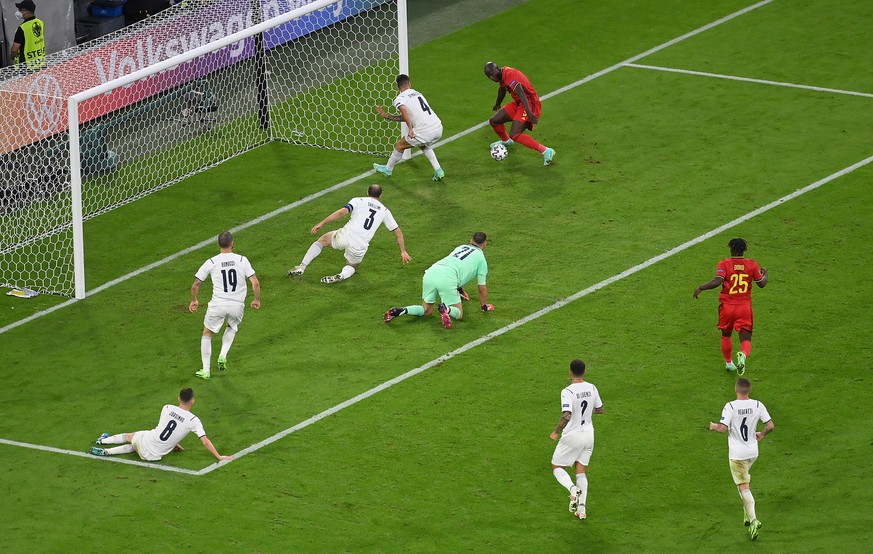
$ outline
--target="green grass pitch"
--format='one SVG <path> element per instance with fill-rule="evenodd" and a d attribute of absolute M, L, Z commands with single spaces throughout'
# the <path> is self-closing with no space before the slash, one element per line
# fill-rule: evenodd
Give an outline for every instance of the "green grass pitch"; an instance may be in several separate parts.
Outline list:
<path fill-rule="evenodd" d="M 267 552 L 726 552 L 744 547 L 761 552 L 866 552 L 871 542 L 873 492 L 868 407 L 873 403 L 867 296 L 873 246 L 873 163 L 840 177 L 482 344 L 205 475 L 188 475 L 0 444 L 0 534 L 5 552 L 189 551 Z M 207 382 L 196 380 L 202 315 L 185 310 L 193 273 L 217 248 L 200 249 L 0 335 L 0 438 L 84 452 L 101 432 L 128 432 L 153 426 L 159 409 L 187 385 L 196 389 L 196 412 L 221 453 L 235 453 L 353 397 L 873 155 L 873 98 L 624 66 L 546 100 L 534 137 L 558 151 L 553 167 L 543 168 L 540 155 L 516 145 L 499 165 L 488 157 L 491 129 L 480 129 L 436 149 L 447 180 L 432 184 L 430 165 L 420 156 L 397 167 L 390 181 L 373 176 L 237 233 L 236 249 L 250 258 L 263 284 L 263 308 L 247 312 L 224 372 Z M 752 0 L 591 2 L 534 0 L 411 50 L 409 73 L 443 120 L 448 138 L 489 118 L 496 90 L 481 72 L 487 60 L 521 68 L 544 95 L 753 4 Z M 374 157 L 272 144 L 85 224 L 89 290 L 369 169 Z M 640 64 L 873 94 L 868 51 L 873 39 L 873 6 L 866 0 L 776 0 L 639 60 Z M 705 431 L 732 394 L 733 380 L 721 367 L 714 290 L 693 301 L 693 288 L 709 279 L 733 235 L 749 240 L 749 253 L 771 271 L 769 287 L 754 292 L 756 325 L 748 378 L 777 423 L 751 473 L 762 536 L 749 546 L 738 496 L 728 473 L 726 437 Z M 384 198 L 404 231 L 413 263 L 403 267 L 392 235 L 380 230 L 355 278 L 331 287 L 317 281 L 341 268 L 341 254 L 325 250 L 301 279 L 284 277 L 313 241 L 308 229 L 372 182 L 384 183 Z M 584 358 L 605 402 L 589 474 L 588 522 L 573 520 L 549 466 L 567 364 L 574 356 Z M 380 320 L 387 307 L 419 303 L 422 271 L 481 229 L 488 233 L 489 293 L 498 311 L 484 315 L 468 304 L 466 318 L 447 332 L 436 318 Z M 28 301 L 3 297 L 0 301 L 0 328 L 64 301 L 47 295 Z M 161 464 L 193 471 L 209 466 L 212 458 L 192 435 Z"/>

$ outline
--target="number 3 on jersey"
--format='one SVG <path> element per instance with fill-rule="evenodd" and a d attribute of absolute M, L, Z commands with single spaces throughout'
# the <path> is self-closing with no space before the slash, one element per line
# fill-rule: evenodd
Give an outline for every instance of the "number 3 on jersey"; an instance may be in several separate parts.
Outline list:
<path fill-rule="evenodd" d="M 376 210 L 370 209 L 370 213 L 368 217 L 363 221 L 363 226 L 365 230 L 369 230 L 373 227 L 374 219 L 376 214 Z"/>

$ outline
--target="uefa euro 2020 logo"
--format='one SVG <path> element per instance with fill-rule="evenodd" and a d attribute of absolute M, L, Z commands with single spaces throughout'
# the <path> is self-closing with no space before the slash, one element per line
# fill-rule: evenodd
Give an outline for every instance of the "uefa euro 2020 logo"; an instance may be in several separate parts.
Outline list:
<path fill-rule="evenodd" d="M 29 87 L 26 99 L 26 107 L 28 120 L 32 129 L 38 133 L 47 135 L 58 129 L 62 112 L 62 105 L 63 101 L 61 88 L 57 80 L 50 74 L 43 74 L 35 78 Z"/>

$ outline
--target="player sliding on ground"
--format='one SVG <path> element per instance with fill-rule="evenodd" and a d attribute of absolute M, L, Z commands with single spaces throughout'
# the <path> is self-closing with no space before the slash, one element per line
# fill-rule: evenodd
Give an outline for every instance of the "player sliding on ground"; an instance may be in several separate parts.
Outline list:
<path fill-rule="evenodd" d="M 438 296 L 441 301 L 437 308 L 441 316 L 442 323 L 445 328 L 451 328 L 453 319 L 463 319 L 462 297 L 469 298 L 461 287 L 475 277 L 477 278 L 479 300 L 483 312 L 493 311 L 495 306 L 487 303 L 486 277 L 488 269 L 483 251 L 487 244 L 487 235 L 483 232 L 476 232 L 473 236 L 470 244 L 461 245 L 454 249 L 450 255 L 435 263 L 424 273 L 422 288 L 422 305 L 416 305 L 399 308 L 390 308 L 384 315 L 384 321 L 388 322 L 401 315 L 427 316 L 432 313 Z"/>
<path fill-rule="evenodd" d="M 328 216 L 310 230 L 315 235 L 325 224 L 330 223 L 347 214 L 351 214 L 350 220 L 339 230 L 327 232 L 311 245 L 300 264 L 289 271 L 288 276 L 303 275 L 307 267 L 321 252 L 326 245 L 344 252 L 347 263 L 339 274 L 323 277 L 320 282 L 330 284 L 350 278 L 362 261 L 368 249 L 369 244 L 380 225 L 384 224 L 387 229 L 394 233 L 401 252 L 402 263 L 407 263 L 412 260 L 406 250 L 403 235 L 390 210 L 381 203 L 382 187 L 374 183 L 368 189 L 368 196 L 351 199 L 346 205 Z"/>
<path fill-rule="evenodd" d="M 192 431 L 200 438 L 205 448 L 219 460 L 233 460 L 231 456 L 220 455 L 208 437 L 199 418 L 189 411 L 195 402 L 193 389 L 185 388 L 179 392 L 178 407 L 168 404 L 162 408 L 158 425 L 152 430 L 112 435 L 104 432 L 95 442 L 99 445 L 122 445 L 111 448 L 92 447 L 90 453 L 97 456 L 109 456 L 137 452 L 141 459 L 148 461 L 158 461 L 172 451 L 180 451 L 184 450 L 179 443 Z"/>
<path fill-rule="evenodd" d="M 526 76 L 518 70 L 507 66 L 502 68 L 493 62 L 488 62 L 485 66 L 484 70 L 486 77 L 499 84 L 497 99 L 493 108 L 497 113 L 489 119 L 489 123 L 501 140 L 494 142 L 491 146 L 501 143 L 508 148 L 516 142 L 543 154 L 544 165 L 550 165 L 556 153 L 554 149 L 544 146 L 529 136 L 524 134 L 525 130 L 532 131 L 541 114 L 541 104 L 537 93 Z M 501 107 L 503 101 L 507 91 L 511 94 L 513 101 Z M 513 122 L 508 135 L 504 125 L 509 122 Z"/>

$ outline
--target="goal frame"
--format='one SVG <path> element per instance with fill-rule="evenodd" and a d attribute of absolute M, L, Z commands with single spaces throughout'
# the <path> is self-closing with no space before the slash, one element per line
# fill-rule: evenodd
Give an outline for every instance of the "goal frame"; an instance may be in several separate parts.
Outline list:
<path fill-rule="evenodd" d="M 318 0 L 307 5 L 261 22 L 214 41 L 75 94 L 67 97 L 67 108 L 69 143 L 69 155 L 74 274 L 74 298 L 82 299 L 86 298 L 86 288 L 82 181 L 79 106 L 82 102 L 169 69 L 204 55 L 224 48 L 242 40 L 253 38 L 258 49 L 254 56 L 265 56 L 263 32 L 313 12 L 338 3 L 338 0 Z M 397 36 L 399 73 L 408 74 L 408 45 L 407 0 L 392 0 L 397 6 Z M 259 87 L 258 101 L 261 114 L 267 107 L 267 89 Z"/>

